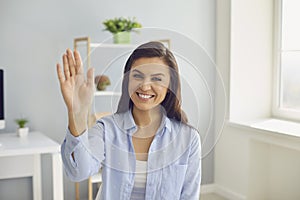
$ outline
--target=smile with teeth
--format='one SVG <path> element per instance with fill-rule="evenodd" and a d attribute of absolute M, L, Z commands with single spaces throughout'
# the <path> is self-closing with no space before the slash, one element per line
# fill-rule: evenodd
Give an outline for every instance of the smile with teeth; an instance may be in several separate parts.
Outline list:
<path fill-rule="evenodd" d="M 137 91 L 137 94 L 140 98 L 145 99 L 150 99 L 151 98 L 155 96 L 153 95 L 146 94 L 138 93 Z"/>

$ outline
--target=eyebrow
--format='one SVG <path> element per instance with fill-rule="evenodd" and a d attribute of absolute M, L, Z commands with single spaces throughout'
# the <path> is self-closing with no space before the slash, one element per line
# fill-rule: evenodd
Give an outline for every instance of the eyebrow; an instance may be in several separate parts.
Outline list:
<path fill-rule="evenodd" d="M 165 74 L 161 73 L 157 73 L 155 74 L 151 74 L 152 78 L 154 76 L 165 76 Z M 145 74 L 140 71 L 136 69 L 135 69 L 131 72 L 137 72 L 141 74 Z"/>
<path fill-rule="evenodd" d="M 157 73 L 155 74 L 150 75 L 152 76 L 165 76 L 165 74 L 161 73 Z"/>

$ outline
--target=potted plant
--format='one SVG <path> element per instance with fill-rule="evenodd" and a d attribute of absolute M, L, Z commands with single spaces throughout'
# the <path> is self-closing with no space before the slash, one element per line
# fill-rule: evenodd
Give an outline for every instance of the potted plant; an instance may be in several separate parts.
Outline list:
<path fill-rule="evenodd" d="M 17 133 L 19 137 L 23 137 L 27 136 L 29 131 L 29 127 L 27 127 L 25 126 L 28 121 L 26 118 L 19 118 L 21 119 L 16 119 L 15 121 L 18 125 L 19 127 L 17 131 Z"/>
<path fill-rule="evenodd" d="M 111 84 L 110 82 L 110 78 L 109 80 L 108 76 L 102 75 L 99 75 L 95 76 L 95 83 L 97 90 L 102 91 L 104 91 L 105 90 L 107 86 Z"/>
<path fill-rule="evenodd" d="M 120 17 L 118 18 L 108 19 L 103 22 L 105 29 L 113 34 L 114 43 L 130 43 L 130 32 L 137 28 L 141 28 L 143 26 L 138 22 L 137 22 L 135 18 L 128 18 Z"/>

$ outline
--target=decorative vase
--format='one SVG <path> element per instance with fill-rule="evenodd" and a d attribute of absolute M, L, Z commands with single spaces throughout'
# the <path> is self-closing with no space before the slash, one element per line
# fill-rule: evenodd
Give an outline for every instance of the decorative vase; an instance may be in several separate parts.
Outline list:
<path fill-rule="evenodd" d="M 131 39 L 131 37 L 130 32 L 126 31 L 122 31 L 124 32 L 119 32 L 114 34 L 113 37 L 114 43 L 117 44 L 129 44 Z"/>
<path fill-rule="evenodd" d="M 27 136 L 29 131 L 29 127 L 26 127 L 22 128 L 18 128 L 17 133 L 19 137 L 26 137 Z"/>

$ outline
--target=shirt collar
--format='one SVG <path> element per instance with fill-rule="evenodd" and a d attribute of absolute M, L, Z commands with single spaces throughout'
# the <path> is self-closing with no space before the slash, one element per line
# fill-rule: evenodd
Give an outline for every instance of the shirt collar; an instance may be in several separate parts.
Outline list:
<path fill-rule="evenodd" d="M 123 128 L 132 136 L 137 129 L 137 125 L 135 123 L 132 113 L 131 109 L 130 109 L 124 113 L 123 112 L 123 116 L 120 116 L 122 121 L 123 121 Z M 161 112 L 163 113 L 162 117 L 162 121 L 158 129 L 158 135 L 161 136 L 164 132 L 164 130 L 162 129 L 166 128 L 170 133 L 171 131 L 171 122 L 169 118 L 167 116 L 165 112 Z"/>
<path fill-rule="evenodd" d="M 137 127 L 134 120 L 131 110 L 130 108 L 129 110 L 125 112 L 123 117 L 124 123 L 124 129 L 129 130 L 134 128 L 138 128 Z"/>

